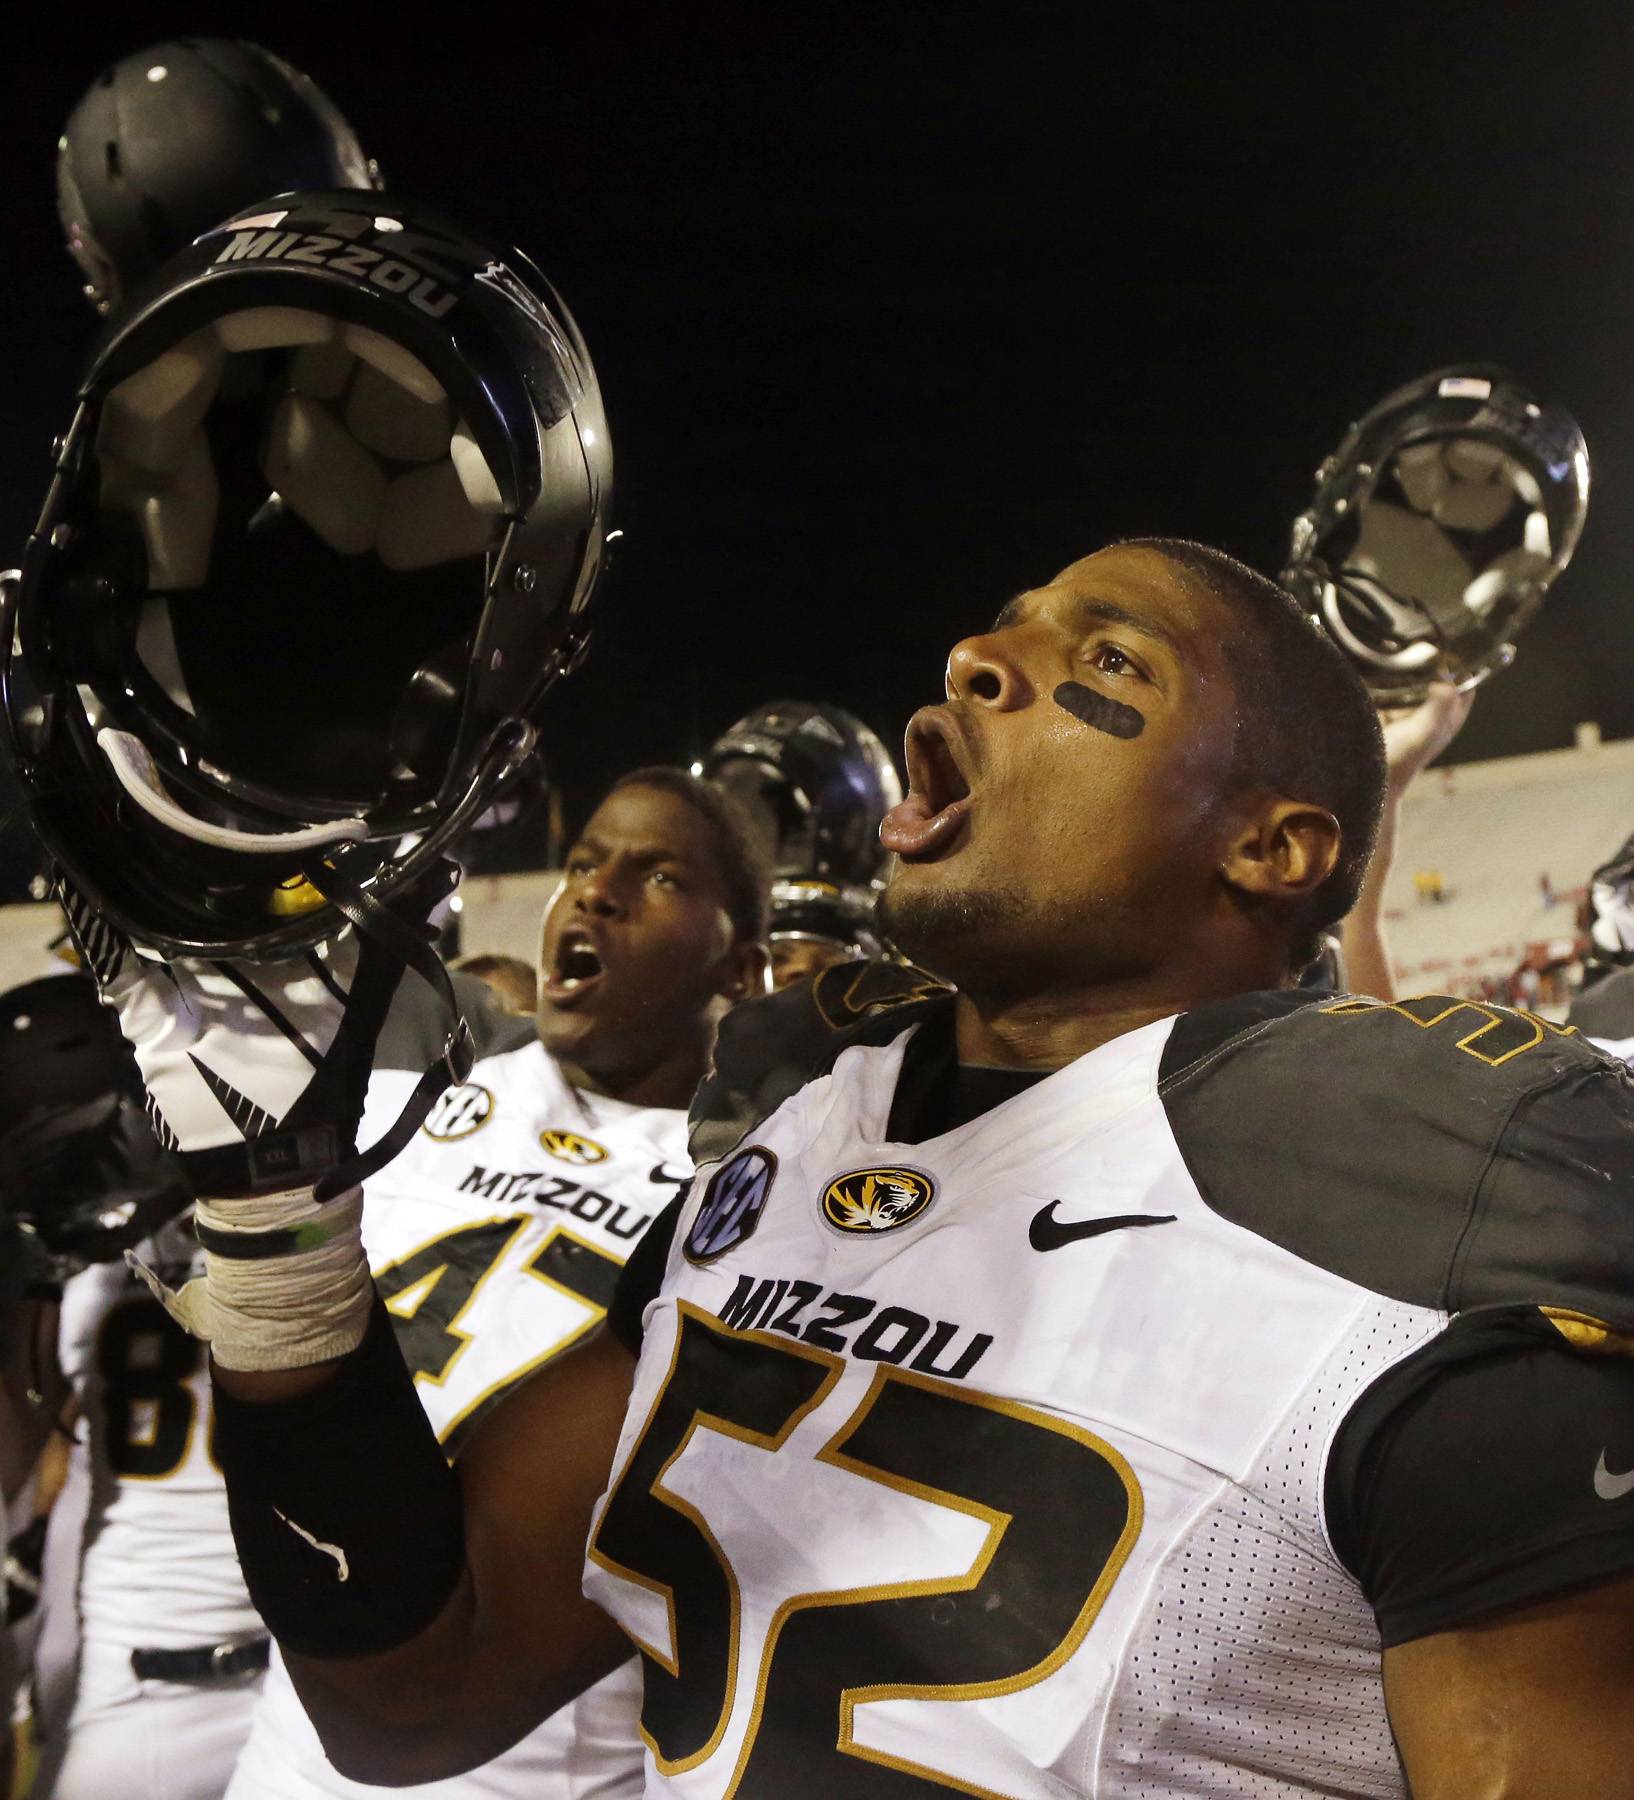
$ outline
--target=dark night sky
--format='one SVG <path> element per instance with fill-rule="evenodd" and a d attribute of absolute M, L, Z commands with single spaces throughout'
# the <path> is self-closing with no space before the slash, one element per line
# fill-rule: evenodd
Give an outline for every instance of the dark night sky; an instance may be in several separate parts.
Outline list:
<path fill-rule="evenodd" d="M 1140 6 L 917 3 L 675 6 L 659 12 L 600 3 L 530 8 L 525 32 L 474 6 L 442 7 L 435 32 L 386 25 L 424 12 L 295 4 L 272 13 L 142 7 L 142 24 L 81 6 L 16 14 L 1 122 L 9 207 L 4 535 L 25 533 L 91 326 L 55 228 L 50 165 L 59 122 L 101 64 L 166 34 L 248 31 L 311 72 L 350 116 L 396 190 L 496 218 L 564 289 L 589 339 L 609 401 L 627 540 L 590 666 L 562 701 L 551 736 L 572 792 L 635 760 L 685 759 L 743 709 L 780 693 L 839 701 L 895 739 L 912 707 L 937 695 L 946 646 L 1009 595 L 1113 536 L 1160 530 L 1212 540 L 1273 572 L 1315 466 L 1349 420 L 1396 382 L 1457 359 L 1504 360 L 1579 416 L 1595 463 L 1590 521 L 1577 557 L 1509 672 L 1481 700 L 1456 754 L 1486 756 L 1563 745 L 1578 718 L 1634 734 L 1634 625 L 1625 596 L 1634 471 L 1634 27 L 1614 5 Z"/>

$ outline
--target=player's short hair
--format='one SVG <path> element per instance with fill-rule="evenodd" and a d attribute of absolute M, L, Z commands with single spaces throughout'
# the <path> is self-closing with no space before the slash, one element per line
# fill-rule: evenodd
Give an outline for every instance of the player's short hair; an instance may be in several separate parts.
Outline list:
<path fill-rule="evenodd" d="M 651 765 L 628 772 L 612 784 L 609 795 L 637 785 L 675 796 L 690 805 L 708 827 L 715 852 L 715 867 L 724 891 L 728 915 L 738 942 L 765 942 L 768 933 L 772 866 L 768 852 L 761 846 L 749 818 L 737 801 L 710 781 L 669 765 Z"/>
<path fill-rule="evenodd" d="M 1323 807 L 1337 819 L 1341 835 L 1340 855 L 1326 882 L 1293 910 L 1292 966 L 1301 967 L 1316 956 L 1321 933 L 1354 907 L 1377 834 L 1386 786 L 1385 752 L 1378 715 L 1369 692 L 1354 666 L 1281 586 L 1222 551 L 1180 538 L 1150 537 L 1125 540 L 1128 546 L 1150 549 L 1184 568 L 1249 627 L 1224 645 L 1235 688 L 1238 708 L 1233 785 L 1263 787 Z"/>

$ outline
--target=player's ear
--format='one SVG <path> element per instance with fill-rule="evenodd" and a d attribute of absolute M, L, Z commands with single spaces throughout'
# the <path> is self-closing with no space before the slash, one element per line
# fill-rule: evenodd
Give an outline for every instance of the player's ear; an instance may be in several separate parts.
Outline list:
<path fill-rule="evenodd" d="M 739 940 L 733 944 L 721 961 L 716 992 L 731 1004 L 771 991 L 771 961 L 768 947 L 764 942 Z"/>
<path fill-rule="evenodd" d="M 1337 820 L 1326 810 L 1310 803 L 1277 798 L 1258 808 L 1252 816 L 1242 819 L 1228 843 L 1218 869 L 1224 881 L 1244 895 L 1273 900 L 1298 900 L 1317 890 L 1333 871 L 1342 852 L 1342 836 Z"/>

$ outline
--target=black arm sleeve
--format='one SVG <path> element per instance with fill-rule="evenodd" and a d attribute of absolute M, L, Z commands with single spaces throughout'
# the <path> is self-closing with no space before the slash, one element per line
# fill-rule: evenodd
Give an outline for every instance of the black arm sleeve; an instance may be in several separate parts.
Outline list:
<path fill-rule="evenodd" d="M 1592 1322 L 1565 1320 L 1568 1329 L 1600 1351 L 1578 1350 L 1545 1312 L 1531 1307 L 1467 1316 L 1374 1385 L 1345 1420 L 1328 1463 L 1326 1502 L 1331 1541 L 1373 1605 L 1385 1648 L 1634 1572 L 1634 1355 L 1634 1344 L 1599 1331 Z"/>
<path fill-rule="evenodd" d="M 390 1318 L 377 1297 L 365 1339 L 319 1388 L 290 1400 L 254 1403 L 214 1386 L 215 1452 L 224 1473 L 231 1527 L 251 1600 L 284 1648 L 313 1658 L 362 1656 L 394 1649 L 423 1632 L 446 1605 L 465 1569 L 462 1496 L 457 1478 L 443 1454 L 397 1346 Z"/>
<path fill-rule="evenodd" d="M 643 1338 L 643 1319 L 646 1306 L 660 1291 L 682 1206 L 687 1196 L 683 1191 L 663 1209 L 641 1237 L 619 1273 L 608 1315 L 609 1330 L 633 1355 L 639 1356 Z"/>

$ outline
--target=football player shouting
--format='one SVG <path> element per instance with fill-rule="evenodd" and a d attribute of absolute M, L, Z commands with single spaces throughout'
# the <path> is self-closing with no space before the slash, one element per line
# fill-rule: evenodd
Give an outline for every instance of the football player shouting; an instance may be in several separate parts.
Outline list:
<path fill-rule="evenodd" d="M 445 1452 L 455 1457 L 486 1416 L 521 1379 L 575 1345 L 602 1322 L 623 1260 L 688 1178 L 685 1107 L 704 1072 L 721 1010 L 764 985 L 768 871 L 735 807 L 707 783 L 675 770 L 640 770 L 616 783 L 565 858 L 565 877 L 543 920 L 537 1019 L 511 1026 L 507 1046 L 477 1061 L 467 1082 L 446 1091 L 409 1147 L 367 1188 L 363 1232 L 375 1279 L 422 1405 Z M 496 1800 L 603 1800 L 642 1792 L 638 1666 L 633 1659 L 494 1762 L 427 1790 L 443 1800 L 491 1795 Z M 228 1794 L 235 1800 L 315 1800 L 372 1793 L 330 1765 L 281 1665 L 275 1660 Z M 412 1072 L 374 1074 L 365 1120 L 394 1118 L 423 1063 L 415 1057 Z"/>
<path fill-rule="evenodd" d="M 891 936 L 957 991 L 929 994 L 910 972 L 844 967 L 728 1016 L 695 1118 L 696 1181 L 625 1266 L 609 1322 L 508 1397 L 451 1470 L 403 1371 L 346 1195 L 321 1186 L 200 1202 L 208 1287 L 181 1311 L 212 1337 L 222 1457 L 245 1574 L 334 1761 L 357 1778 L 402 1785 L 480 1765 L 639 1649 L 648 1793 L 689 1796 L 1304 1795 L 1634 1794 L 1634 1281 L 1627 1216 L 1634 1115 L 1629 1073 L 1564 1030 L 1451 999 L 1343 1000 L 1290 987 L 1316 933 L 1349 910 L 1366 863 L 1386 777 L 1377 719 L 1355 675 L 1282 592 L 1216 551 L 1147 539 L 1084 558 L 952 648 L 945 696 L 908 729 L 909 797 L 886 818 Z M 193 1039 L 159 984 L 104 960 L 152 1095 L 183 1141 L 209 1145 L 196 1070 L 252 1070 L 251 1044 L 226 1028 Z M 321 1032 L 331 1076 L 355 1040 L 341 1021 Z"/>

